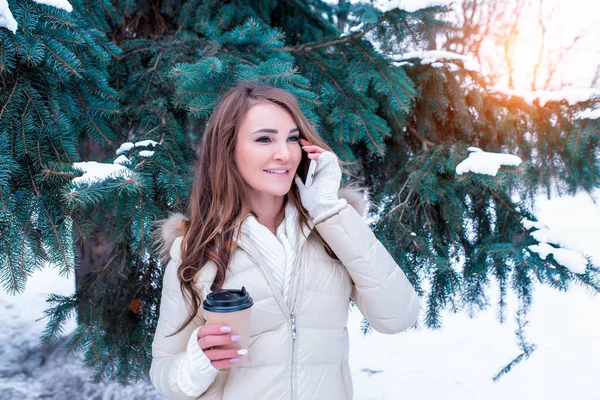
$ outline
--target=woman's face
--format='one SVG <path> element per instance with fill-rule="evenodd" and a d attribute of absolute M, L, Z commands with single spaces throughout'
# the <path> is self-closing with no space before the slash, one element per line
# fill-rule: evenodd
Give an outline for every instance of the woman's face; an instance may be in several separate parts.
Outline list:
<path fill-rule="evenodd" d="M 299 143 L 300 135 L 297 125 L 289 112 L 279 106 L 269 103 L 259 103 L 251 107 L 240 123 L 236 142 L 234 159 L 238 169 L 250 191 L 250 195 L 261 197 L 265 195 L 282 196 L 288 193 L 302 157 L 302 151 Z"/>

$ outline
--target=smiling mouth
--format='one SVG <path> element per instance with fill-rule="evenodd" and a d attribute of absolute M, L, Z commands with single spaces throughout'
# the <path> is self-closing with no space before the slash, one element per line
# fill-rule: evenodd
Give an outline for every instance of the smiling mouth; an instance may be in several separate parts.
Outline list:
<path fill-rule="evenodd" d="M 280 169 L 282 170 L 263 170 L 266 172 L 271 174 L 280 175 L 284 175 L 288 173 L 290 171 L 288 170 Z"/>

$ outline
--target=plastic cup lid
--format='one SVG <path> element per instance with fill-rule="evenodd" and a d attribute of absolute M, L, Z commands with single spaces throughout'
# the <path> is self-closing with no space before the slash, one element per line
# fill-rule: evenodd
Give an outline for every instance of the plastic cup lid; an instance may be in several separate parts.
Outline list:
<path fill-rule="evenodd" d="M 240 311 L 252 307 L 253 301 L 249 294 L 243 286 L 241 290 L 233 289 L 226 289 L 210 292 L 203 303 L 203 309 L 212 312 L 231 312 Z"/>

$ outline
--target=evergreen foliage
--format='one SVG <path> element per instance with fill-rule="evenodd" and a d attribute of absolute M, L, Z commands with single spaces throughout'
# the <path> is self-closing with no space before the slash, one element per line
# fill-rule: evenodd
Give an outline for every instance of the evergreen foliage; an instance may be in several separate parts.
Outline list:
<path fill-rule="evenodd" d="M 44 341 L 56 341 L 69 314 L 78 316 L 78 327 L 68 344 L 69 351 L 84 351 L 87 362 L 96 368 L 97 376 L 125 382 L 145 376 L 151 362 L 150 345 L 157 318 L 163 267 L 150 246 L 154 221 L 186 209 L 196 151 L 204 125 L 223 93 L 238 81 L 253 80 L 285 88 L 298 98 L 302 109 L 339 156 L 349 163 L 352 178 L 368 188 L 375 209 L 374 229 L 423 298 L 426 326 L 439 329 L 443 310 L 476 312 L 490 305 L 489 289 L 494 281 L 500 288 L 500 321 L 504 321 L 507 291 L 515 291 L 521 302 L 518 337 L 524 351 L 500 375 L 535 349 L 524 340 L 522 329 L 537 281 L 565 291 L 573 282 L 600 291 L 600 270 L 589 263 L 584 274 L 574 273 L 549 256 L 545 261 L 527 247 L 536 243 L 522 223 L 523 217 L 532 220 L 532 199 L 537 189 L 569 191 L 599 187 L 599 120 L 576 119 L 576 113 L 595 104 L 594 99 L 572 105 L 565 101 L 528 104 L 523 99 L 489 91 L 482 77 L 455 61 L 455 68 L 438 68 L 415 59 L 402 65 L 393 58 L 411 48 L 429 48 L 432 29 L 448 26 L 441 19 L 446 8 L 433 7 L 410 13 L 396 9 L 384 13 L 369 4 L 359 5 L 343 2 L 336 6 L 320 1 L 249 1 L 153 0 L 103 1 L 73 0 L 71 13 L 25 0 L 8 1 L 19 27 L 16 34 L 0 27 L 0 281 L 5 291 L 21 292 L 32 272 L 52 262 L 66 274 L 86 263 L 94 268 L 78 276 L 76 293 L 71 296 L 51 296 Z M 526 162 L 519 167 L 505 167 L 495 176 L 455 173 L 456 165 L 467 157 L 469 146 L 518 155 Z M 122 166 L 122 173 L 95 181 L 80 181 L 84 172 L 75 162 L 93 161 Z M 108 249 L 106 259 L 89 259 L 92 245 Z M 137 143 L 129 149 L 120 146 L 125 142 Z"/>

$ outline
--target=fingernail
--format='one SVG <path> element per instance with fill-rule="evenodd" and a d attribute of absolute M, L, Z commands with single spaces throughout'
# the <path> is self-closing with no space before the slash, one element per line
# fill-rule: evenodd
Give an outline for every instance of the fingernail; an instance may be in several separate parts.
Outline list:
<path fill-rule="evenodd" d="M 237 354 L 240 355 L 247 355 L 248 351 L 245 349 L 241 349 L 237 351 Z"/>
<path fill-rule="evenodd" d="M 231 327 L 226 326 L 222 326 L 220 329 L 221 332 L 226 333 L 227 333 L 231 332 Z"/>
<path fill-rule="evenodd" d="M 239 335 L 235 335 L 231 336 L 231 341 L 232 341 L 236 342 L 241 340 L 241 336 Z"/>
<path fill-rule="evenodd" d="M 234 358 L 230 359 L 231 364 L 232 363 L 235 363 L 239 361 L 239 358 Z"/>

